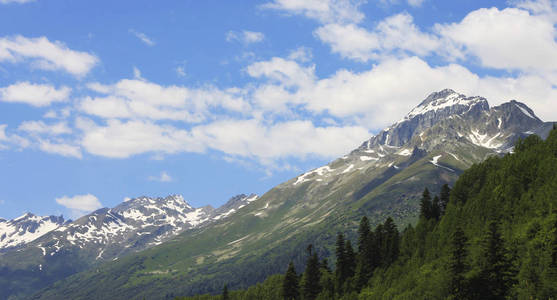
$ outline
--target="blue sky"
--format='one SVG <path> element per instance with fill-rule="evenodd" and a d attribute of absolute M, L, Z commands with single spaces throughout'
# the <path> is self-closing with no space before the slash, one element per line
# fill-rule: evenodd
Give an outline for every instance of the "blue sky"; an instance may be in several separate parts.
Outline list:
<path fill-rule="evenodd" d="M 367 1 L 350 0 L 174 1 L 100 1 L 0 0 L 0 214 L 2 218 L 13 218 L 27 211 L 42 215 L 59 214 L 75 217 L 102 206 L 113 207 L 127 197 L 181 194 L 194 206 L 219 205 L 238 193 L 264 193 L 273 186 L 349 152 L 378 131 L 401 118 L 431 92 L 449 87 L 468 95 L 484 95 L 493 106 L 514 98 L 527 104 L 545 121 L 557 120 L 557 2 L 548 0 L 484 1 L 389 0 Z"/>

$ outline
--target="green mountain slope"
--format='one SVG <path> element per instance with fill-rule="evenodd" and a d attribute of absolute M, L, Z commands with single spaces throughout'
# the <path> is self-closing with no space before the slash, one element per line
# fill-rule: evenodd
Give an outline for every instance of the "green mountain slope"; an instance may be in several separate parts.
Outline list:
<path fill-rule="evenodd" d="M 173 296 L 219 291 L 226 282 L 232 287 L 246 287 L 262 280 L 270 274 L 282 272 L 290 259 L 300 266 L 305 258 L 304 247 L 309 243 L 323 246 L 317 250 L 323 256 L 328 256 L 337 232 L 354 232 L 362 215 L 367 215 L 373 225 L 383 221 L 386 216 L 393 216 L 398 224 L 416 223 L 420 196 L 424 186 L 428 186 L 436 193 L 444 183 L 453 184 L 462 172 L 473 164 L 509 150 L 516 139 L 537 132 L 547 132 L 550 125 L 539 120 L 526 106 L 515 101 L 490 109 L 485 99 L 478 97 L 467 97 L 448 90 L 431 95 L 404 119 L 383 131 L 346 156 L 338 159 L 325 166 L 298 176 L 274 188 L 250 205 L 241 209 L 232 217 L 206 227 L 185 232 L 173 240 L 148 250 L 122 258 L 68 278 L 37 294 L 34 299 L 102 299 L 115 298 L 138 299 L 162 299 Z"/>
<path fill-rule="evenodd" d="M 545 142 L 536 136 L 531 136 L 517 144 L 515 153 L 501 158 L 493 157 L 480 164 L 474 165 L 462 174 L 455 184 L 446 210 L 441 209 L 424 195 L 424 204 L 420 219 L 416 227 L 406 227 L 396 239 L 395 247 L 381 247 L 386 230 L 377 229 L 371 235 L 365 230 L 359 230 L 356 270 L 368 270 L 367 276 L 356 271 L 344 286 L 339 284 L 339 258 L 334 272 L 322 267 L 318 299 L 543 299 L 554 299 L 557 295 L 557 130 L 553 130 Z M 268 277 L 263 283 L 244 290 L 236 290 L 230 293 L 229 299 L 283 299 L 283 274 Z M 220 295 L 198 295 L 190 297 L 179 298 L 185 300 L 211 300 L 222 299 Z M 290 284 L 287 291 L 291 294 L 304 291 L 305 277 L 298 286 Z M 394 256 L 398 258 L 392 263 L 381 264 L 374 259 Z M 372 278 L 361 287 L 355 283 L 368 276 Z M 362 219 L 361 228 L 365 228 L 366 224 Z M 371 267 L 364 267 L 364 263 L 371 263 Z"/>

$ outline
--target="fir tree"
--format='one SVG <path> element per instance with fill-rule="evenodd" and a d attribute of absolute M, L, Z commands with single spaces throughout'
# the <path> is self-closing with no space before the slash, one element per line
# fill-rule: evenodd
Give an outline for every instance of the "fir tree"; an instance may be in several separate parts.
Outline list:
<path fill-rule="evenodd" d="M 226 284 L 225 284 L 223 289 L 222 296 L 222 300 L 228 300 L 230 299 L 229 296 L 228 288 Z"/>
<path fill-rule="evenodd" d="M 303 295 L 303 299 L 311 300 L 315 299 L 321 290 L 320 283 L 320 279 L 319 260 L 316 252 L 312 252 L 312 245 L 308 245 L 308 259 L 305 270 L 304 274 Z"/>
<path fill-rule="evenodd" d="M 499 231 L 498 224 L 495 222 L 489 222 L 487 232 L 483 242 L 482 249 L 480 257 L 484 260 L 481 265 L 480 280 L 482 295 L 488 299 L 505 299 L 513 283 L 513 277 L 512 266 L 507 256 L 507 251 L 504 244 L 504 241 Z"/>
<path fill-rule="evenodd" d="M 344 237 L 342 233 L 338 233 L 337 237 L 336 246 L 336 264 L 335 275 L 337 286 L 337 291 L 342 294 L 342 288 L 347 278 L 347 259 L 345 243 Z"/>
<path fill-rule="evenodd" d="M 355 254 L 352 246 L 350 240 L 347 240 L 345 245 L 346 263 L 346 275 L 345 273 L 346 278 L 349 278 L 354 276 L 356 267 L 356 254 Z"/>
<path fill-rule="evenodd" d="M 444 184 L 441 189 L 439 203 L 440 211 L 442 215 L 445 213 L 449 200 L 450 196 L 450 192 L 451 190 L 448 184 Z"/>
<path fill-rule="evenodd" d="M 383 228 L 383 224 L 380 224 L 375 227 L 375 232 L 373 233 L 373 237 L 374 237 L 372 245 L 373 251 L 375 255 L 374 263 L 373 267 L 376 268 L 383 265 L 384 255 L 384 250 L 383 252 L 385 241 L 385 231 Z"/>
<path fill-rule="evenodd" d="M 463 231 L 460 227 L 457 227 L 451 238 L 451 254 L 449 258 L 448 268 L 449 286 L 449 299 L 468 299 L 468 289 L 466 284 L 464 275 L 469 267 L 466 265 L 467 251 L 467 239 Z"/>
<path fill-rule="evenodd" d="M 439 220 L 439 219 L 441 215 L 441 207 L 440 200 L 438 196 L 435 196 L 432 203 L 431 210 L 431 217 L 435 219 L 435 220 Z"/>
<path fill-rule="evenodd" d="M 369 280 L 373 271 L 373 264 L 374 255 L 372 250 L 373 236 L 367 217 L 362 217 L 358 231 L 358 251 L 356 273 L 356 289 L 359 291 Z"/>
<path fill-rule="evenodd" d="M 384 266 L 388 266 L 392 264 L 398 258 L 400 242 L 399 237 L 399 233 L 397 228 L 392 218 L 388 217 L 383 225 L 383 231 L 384 233 L 382 241 L 382 252 L 381 250 L 382 263 Z"/>
<path fill-rule="evenodd" d="M 423 217 L 427 219 L 430 219 L 432 215 L 432 207 L 431 196 L 429 190 L 425 187 L 420 204 L 420 217 Z"/>
<path fill-rule="evenodd" d="M 321 261 L 320 266 L 320 268 L 325 270 L 330 273 L 331 273 L 331 270 L 329 266 L 328 260 L 325 258 Z"/>
<path fill-rule="evenodd" d="M 299 280 L 295 270 L 293 262 L 290 262 L 286 273 L 283 280 L 283 298 L 286 300 L 292 300 L 299 299 Z"/>

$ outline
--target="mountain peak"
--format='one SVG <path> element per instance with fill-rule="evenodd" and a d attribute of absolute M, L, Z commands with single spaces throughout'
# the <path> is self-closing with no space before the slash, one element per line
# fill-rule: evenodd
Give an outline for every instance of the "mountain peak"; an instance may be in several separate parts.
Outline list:
<path fill-rule="evenodd" d="M 473 105 L 482 104 L 486 110 L 490 108 L 486 99 L 482 97 L 467 97 L 463 94 L 458 93 L 451 89 L 445 89 L 441 91 L 432 93 L 408 114 L 402 121 L 411 119 L 419 115 L 423 115 L 430 112 L 436 112 L 440 110 L 450 110 L 450 113 L 462 113 L 464 108 L 470 110 Z"/>

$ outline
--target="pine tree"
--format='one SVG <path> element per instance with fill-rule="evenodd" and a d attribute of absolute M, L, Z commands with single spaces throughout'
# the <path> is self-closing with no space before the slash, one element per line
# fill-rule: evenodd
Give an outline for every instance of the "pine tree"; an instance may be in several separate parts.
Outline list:
<path fill-rule="evenodd" d="M 480 278 L 483 292 L 488 299 L 505 299 L 513 283 L 513 277 L 512 266 L 507 256 L 507 251 L 504 244 L 504 241 L 499 231 L 498 225 L 495 221 L 488 224 L 488 229 L 485 237 L 483 243 L 480 256 L 483 260 L 481 267 Z"/>
<path fill-rule="evenodd" d="M 331 271 L 331 270 L 329 266 L 328 260 L 325 258 L 321 261 L 320 266 L 320 268 L 325 270 L 330 273 Z"/>
<path fill-rule="evenodd" d="M 368 218 L 365 215 L 361 220 L 359 225 L 358 234 L 358 251 L 359 253 L 363 253 L 367 251 L 368 241 L 369 236 L 371 231 Z"/>
<path fill-rule="evenodd" d="M 356 263 L 356 254 L 355 254 L 352 246 L 350 240 L 347 240 L 345 245 L 346 263 L 346 275 L 345 273 L 346 278 L 348 278 L 353 277 L 355 273 Z"/>
<path fill-rule="evenodd" d="M 283 298 L 286 300 L 292 300 L 299 299 L 299 285 L 298 276 L 296 273 L 292 260 L 289 264 L 288 268 L 283 280 Z"/>
<path fill-rule="evenodd" d="M 431 196 L 429 190 L 425 187 L 422 197 L 420 205 L 420 217 L 423 217 L 427 219 L 431 219 L 432 215 L 432 207 Z"/>
<path fill-rule="evenodd" d="M 320 279 L 319 260 L 316 252 L 312 252 L 312 245 L 309 245 L 307 250 L 309 255 L 304 274 L 303 295 L 303 299 L 311 300 L 315 299 L 321 290 L 320 283 Z"/>
<path fill-rule="evenodd" d="M 358 231 L 358 251 L 356 273 L 356 289 L 359 291 L 369 280 L 373 271 L 373 262 L 374 256 L 372 252 L 373 232 L 372 234 L 368 220 L 366 216 L 362 217 Z"/>
<path fill-rule="evenodd" d="M 229 296 L 228 288 L 226 284 L 225 284 L 223 289 L 222 296 L 222 300 L 228 300 L 230 299 Z"/>
<path fill-rule="evenodd" d="M 438 196 L 435 196 L 432 203 L 431 210 L 431 217 L 435 219 L 435 220 L 439 220 L 441 213 L 440 200 Z"/>
<path fill-rule="evenodd" d="M 344 237 L 342 233 L 338 233 L 337 237 L 336 246 L 336 264 L 335 275 L 337 287 L 337 291 L 342 295 L 342 288 L 347 277 L 346 275 L 347 271 L 347 259 L 345 243 Z"/>
<path fill-rule="evenodd" d="M 444 184 L 441 189 L 440 195 L 440 199 L 439 205 L 441 214 L 442 216 L 445 212 L 449 201 L 450 195 L 451 190 L 448 184 Z"/>
<path fill-rule="evenodd" d="M 375 255 L 374 264 L 374 268 L 384 265 L 383 261 L 384 259 L 383 247 L 385 240 L 385 233 L 384 229 L 383 224 L 379 224 L 376 228 L 374 234 L 374 239 L 372 244 L 372 248 Z"/>
<path fill-rule="evenodd" d="M 384 235 L 381 254 L 382 260 L 384 266 L 388 266 L 392 264 L 398 257 L 400 249 L 400 239 L 398 230 L 392 218 L 388 217 L 383 225 L 384 231 Z"/>
<path fill-rule="evenodd" d="M 464 276 L 468 268 L 466 264 L 467 252 L 467 239 L 463 230 L 458 226 L 452 236 L 451 243 L 451 253 L 448 266 L 449 284 L 449 299 L 468 299 L 468 290 Z"/>

